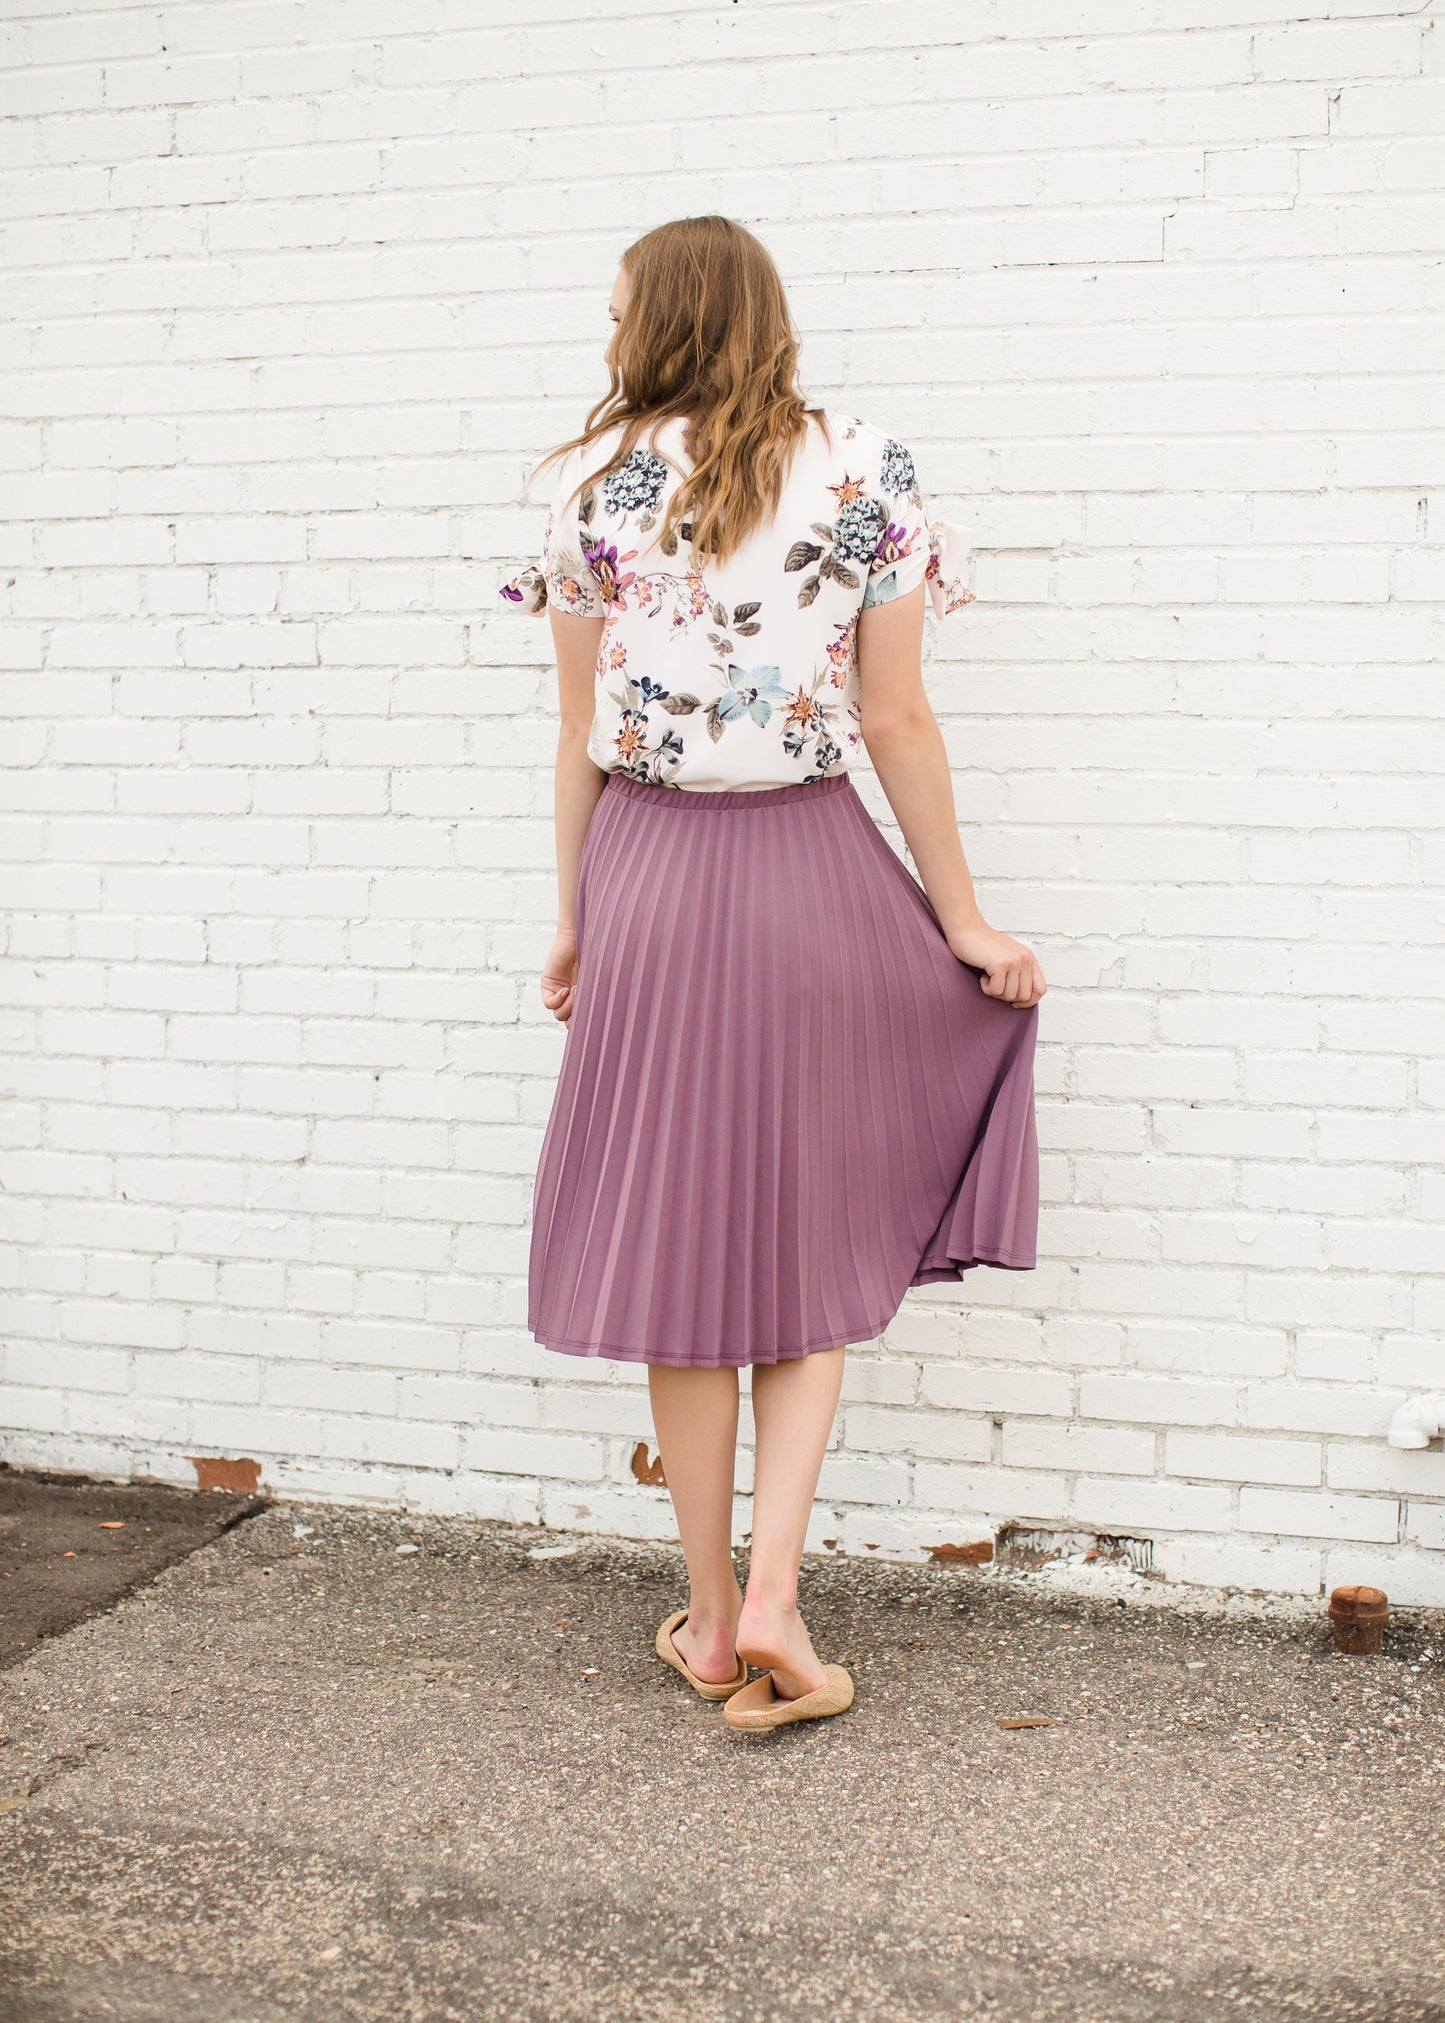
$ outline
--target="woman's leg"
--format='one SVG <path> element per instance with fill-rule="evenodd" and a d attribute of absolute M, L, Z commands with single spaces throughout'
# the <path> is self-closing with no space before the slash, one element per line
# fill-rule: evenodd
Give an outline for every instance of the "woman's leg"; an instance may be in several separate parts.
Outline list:
<path fill-rule="evenodd" d="M 742 1599 L 732 1559 L 732 1530 L 734 1467 L 739 1408 L 737 1369 L 702 1369 L 649 1365 L 649 1391 L 659 1452 L 685 1556 L 690 1588 L 687 1619 L 673 1634 L 673 1644 L 699 1678 L 717 1683 L 735 1677 L 739 1668 L 734 1639 Z"/>
<path fill-rule="evenodd" d="M 739 1652 L 751 1663 L 771 1670 L 777 1695 L 792 1699 L 828 1683 L 796 1607 L 799 1567 L 823 1456 L 829 1441 L 840 1392 L 845 1349 L 814 1352 L 773 1365 L 752 1366 L 752 1404 L 755 1427 L 755 1474 L 749 1579 L 736 1639 Z"/>

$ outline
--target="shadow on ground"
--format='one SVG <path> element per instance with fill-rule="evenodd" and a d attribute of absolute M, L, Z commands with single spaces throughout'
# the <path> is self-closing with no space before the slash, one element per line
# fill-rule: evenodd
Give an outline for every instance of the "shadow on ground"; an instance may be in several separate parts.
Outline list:
<path fill-rule="evenodd" d="M 228 2023 L 637 2019 L 637 2023 L 1068 2018 L 1073 2023 L 1185 2018 L 1445 2019 L 1445 1969 L 1438 1944 L 1445 1747 L 1445 1621 L 1421 1616 L 1396 1626 L 1380 1658 L 1336 1657 L 1315 1616 L 1256 1620 L 1063 1595 L 1033 1581 L 970 1570 L 808 1562 L 806 1606 L 821 1654 L 855 1669 L 858 1697 L 847 1716 L 765 1737 L 738 1738 L 651 1653 L 656 1622 L 682 1599 L 680 1559 L 669 1550 L 466 1522 L 274 1505 L 136 1589 L 109 1614 L 42 1643 L 4 1682 L 6 1746 L 0 1753 L 0 2008 L 9 2022 Z M 1058 1726 L 1004 1731 L 999 1719 L 1052 1715 Z"/>
<path fill-rule="evenodd" d="M 266 1498 L 214 1490 L 193 1492 L 161 1484 L 107 1484 L 54 1473 L 21 1473 L 0 1462 L 0 1670 L 19 1661 L 39 1641 L 105 1609 L 179 1559 L 265 1507 Z"/>

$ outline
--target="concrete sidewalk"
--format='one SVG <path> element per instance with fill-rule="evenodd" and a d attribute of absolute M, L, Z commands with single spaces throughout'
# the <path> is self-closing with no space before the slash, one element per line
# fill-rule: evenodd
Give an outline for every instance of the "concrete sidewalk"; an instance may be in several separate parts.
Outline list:
<path fill-rule="evenodd" d="M 1445 1621 L 1417 1615 L 1395 1625 L 1383 1657 L 1348 1660 L 1328 1650 L 1319 1609 L 1282 1604 L 1257 1616 L 1149 1606 L 1151 1584 L 1085 1599 L 1038 1577 L 810 1560 L 804 1602 L 822 1655 L 853 1667 L 859 1692 L 849 1715 L 764 1738 L 738 1738 L 651 1653 L 656 1623 L 684 1594 L 675 1552 L 467 1522 L 275 1505 L 168 1569 L 103 1616 L 44 1643 L 3 1681 L 6 1746 L 0 1753 L 0 2013 L 11 2023 L 186 2023 L 640 2019 L 638 2023 L 1061 2018 L 1090 2023 L 1160 2018 L 1444 2018 Z M 1056 1727 L 1002 1731 L 998 1717 L 1054 1715 Z"/>

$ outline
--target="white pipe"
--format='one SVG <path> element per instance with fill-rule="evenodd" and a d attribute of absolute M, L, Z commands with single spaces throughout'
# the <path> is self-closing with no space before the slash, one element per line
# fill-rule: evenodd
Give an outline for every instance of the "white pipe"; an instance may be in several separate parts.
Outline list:
<path fill-rule="evenodd" d="M 1445 1393 L 1418 1395 L 1407 1399 L 1397 1408 L 1390 1422 L 1387 1436 L 1389 1447 L 1397 1449 L 1418 1449 L 1426 1447 L 1431 1440 L 1445 1434 Z"/>

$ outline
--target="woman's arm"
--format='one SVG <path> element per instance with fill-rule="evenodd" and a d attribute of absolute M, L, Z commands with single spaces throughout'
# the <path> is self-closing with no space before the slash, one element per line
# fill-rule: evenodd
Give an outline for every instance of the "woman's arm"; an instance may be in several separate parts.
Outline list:
<path fill-rule="evenodd" d="M 544 1005 L 563 1023 L 570 1017 L 575 999 L 577 956 L 575 909 L 578 872 L 586 831 L 608 775 L 588 756 L 587 743 L 593 717 L 595 670 L 605 619 L 580 617 L 548 608 L 559 676 L 560 719 L 555 770 L 554 797 L 558 890 L 557 931 L 540 979 Z"/>
<path fill-rule="evenodd" d="M 983 992 L 1023 1009 L 1038 1003 L 1047 986 L 1031 949 L 990 927 L 981 915 L 959 835 L 951 775 L 942 735 L 923 687 L 921 661 L 925 593 L 922 583 L 904 597 L 861 611 L 858 626 L 862 735 L 886 797 L 898 821 L 923 886 L 954 955 L 983 974 Z"/>

